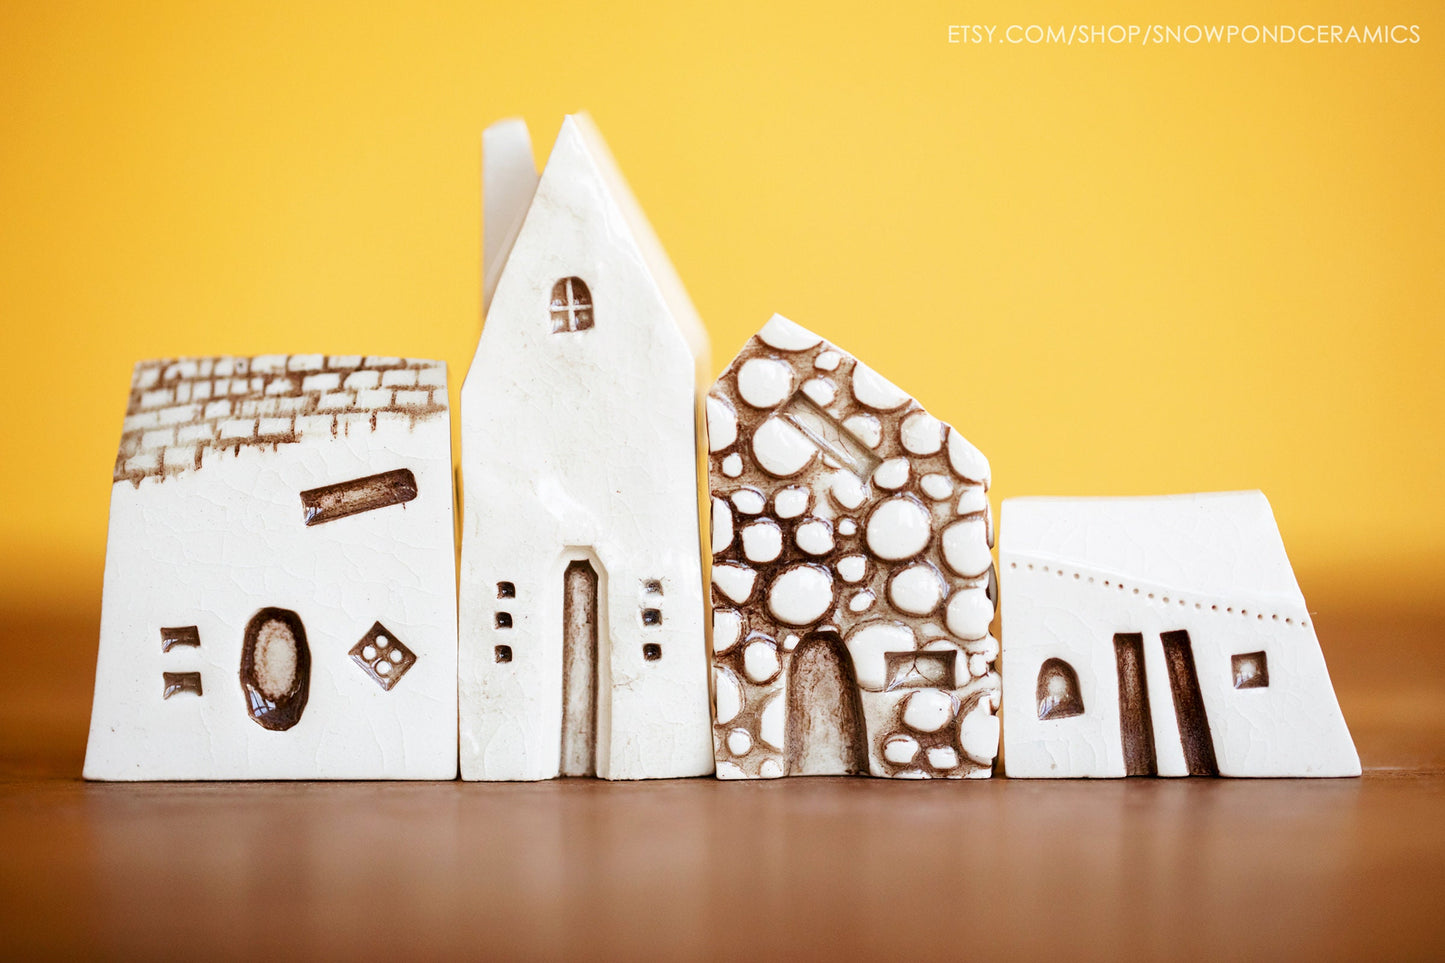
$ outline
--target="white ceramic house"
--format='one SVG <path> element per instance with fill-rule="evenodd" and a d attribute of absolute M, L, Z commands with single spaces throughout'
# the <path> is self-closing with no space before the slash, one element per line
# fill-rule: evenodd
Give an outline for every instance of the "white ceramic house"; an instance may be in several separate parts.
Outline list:
<path fill-rule="evenodd" d="M 450 439 L 445 366 L 439 362 L 360 356 L 278 355 L 147 362 L 136 365 L 113 483 L 95 694 L 84 772 L 89 779 L 452 779 L 456 773 L 456 620 Z"/>
<path fill-rule="evenodd" d="M 696 776 L 713 770 L 700 546 L 698 450 L 699 388 L 708 366 L 706 333 L 666 256 L 597 132 L 585 116 L 568 116 L 540 178 L 534 170 L 527 128 L 517 120 L 496 125 L 485 133 L 485 325 L 461 395 L 463 519 L 460 594 L 460 769 L 466 779 L 535 780 L 575 774 L 620 779 Z"/>
<path fill-rule="evenodd" d="M 1003 502 L 1000 546 L 1004 769 L 1009 777 L 1122 777 L 1127 775 L 1354 776 L 1362 769 L 1334 692 L 1313 625 L 1265 496 L 1253 491 L 1156 497 L 1106 498 L 1014 498 Z"/>

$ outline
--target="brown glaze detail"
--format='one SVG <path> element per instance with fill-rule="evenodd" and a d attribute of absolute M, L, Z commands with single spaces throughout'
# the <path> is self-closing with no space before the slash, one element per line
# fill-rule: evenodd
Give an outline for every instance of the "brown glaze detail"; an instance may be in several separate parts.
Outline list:
<path fill-rule="evenodd" d="M 183 626 L 181 627 L 164 627 L 160 630 L 163 652 L 169 652 L 174 646 L 199 647 L 201 643 L 197 626 Z"/>
<path fill-rule="evenodd" d="M 1261 688 L 1269 686 L 1269 679 L 1267 657 L 1264 651 L 1232 655 L 1232 668 L 1233 684 L 1236 689 Z"/>
<path fill-rule="evenodd" d="M 644 659 L 648 661 L 658 661 L 662 656 L 662 652 L 661 645 L 657 643 L 645 643 L 643 649 Z"/>
<path fill-rule="evenodd" d="M 662 614 L 660 609 L 652 608 L 644 608 L 641 614 L 642 621 L 645 626 L 654 627 L 662 624 L 663 619 Z"/>
<path fill-rule="evenodd" d="M 247 448 L 276 449 L 312 437 L 335 438 L 355 430 L 376 430 L 379 418 L 398 419 L 412 427 L 447 412 L 446 391 L 436 373 L 445 369 L 440 364 L 401 358 L 326 356 L 319 367 L 304 364 L 302 356 L 292 356 L 264 371 L 254 369 L 255 358 L 220 357 L 147 361 L 135 366 L 124 427 L 113 471 L 113 482 L 128 481 L 137 486 L 148 477 L 162 481 L 202 469 L 205 463 L 225 453 L 236 455 Z M 364 383 L 346 387 L 352 375 L 362 375 Z M 374 379 L 376 392 L 363 403 L 361 392 L 371 389 Z M 381 385 L 387 379 L 406 383 Z"/>
<path fill-rule="evenodd" d="M 563 692 L 561 758 L 560 773 L 565 776 L 593 776 L 596 772 L 596 742 L 598 687 L 597 663 L 599 630 L 598 574 L 589 561 L 576 560 L 569 563 L 564 573 L 563 598 Z"/>
<path fill-rule="evenodd" d="M 1187 631 L 1180 630 L 1161 633 L 1178 725 L 1187 767 L 1191 775 L 1219 775 L 1210 729 L 1197 674 L 1190 637 Z"/>
<path fill-rule="evenodd" d="M 791 397 L 780 410 L 780 415 L 800 431 L 825 453 L 831 456 L 866 483 L 883 460 L 823 408 L 799 389 Z M 750 438 L 755 428 L 747 433 Z"/>
<path fill-rule="evenodd" d="M 1141 633 L 1116 633 L 1114 639 L 1118 675 L 1121 737 L 1127 776 L 1157 776 L 1157 764 L 1143 650 L 1143 638 Z"/>
<path fill-rule="evenodd" d="M 350 650 L 349 655 L 383 690 L 390 691 L 418 660 L 415 653 L 379 622 L 375 622 L 369 631 Z"/>
<path fill-rule="evenodd" d="M 510 612 L 502 611 L 495 613 L 494 624 L 496 629 L 509 629 L 513 627 L 513 618 Z"/>
<path fill-rule="evenodd" d="M 857 679 L 850 655 L 837 632 L 824 631 L 811 634 L 800 643 L 793 654 L 787 686 L 786 720 L 787 770 L 788 775 L 860 775 L 869 772 L 864 715 Z"/>
<path fill-rule="evenodd" d="M 199 672 L 163 672 L 163 700 L 169 699 L 174 695 L 185 692 L 193 693 L 199 697 L 203 695 L 201 675 Z"/>
<path fill-rule="evenodd" d="M 970 765 L 960 751 L 961 719 L 991 695 L 987 689 L 977 689 L 961 697 L 952 719 L 935 732 L 924 732 L 910 728 L 903 720 L 907 707 L 907 700 L 902 700 L 893 708 L 886 730 L 876 737 L 878 755 L 886 772 L 890 777 L 907 770 L 921 770 L 931 778 L 947 778 L 957 773 L 958 767 L 946 768 L 934 766 L 928 757 L 931 749 L 953 749 L 959 756 L 961 765 Z M 908 736 L 918 743 L 918 751 L 909 763 L 894 763 L 881 756 L 887 741 L 899 736 Z"/>
<path fill-rule="evenodd" d="M 1039 720 L 1056 720 L 1082 715 L 1085 711 L 1076 670 L 1067 662 L 1057 658 L 1050 658 L 1043 663 L 1039 671 L 1036 688 L 1036 700 Z"/>
<path fill-rule="evenodd" d="M 274 731 L 287 731 L 299 722 L 308 700 L 311 657 L 303 624 L 295 612 L 279 608 L 269 607 L 256 612 L 245 629 L 239 676 L 250 717 L 264 728 Z M 281 692 L 265 692 L 265 665 L 258 665 L 258 650 L 266 643 L 286 644 L 288 634 L 295 656 L 295 665 L 289 685 Z"/>
<path fill-rule="evenodd" d="M 414 475 L 409 469 L 400 469 L 350 480 L 301 492 L 305 524 L 309 527 L 360 513 L 409 502 L 417 498 L 418 490 Z"/>
<path fill-rule="evenodd" d="M 549 307 L 554 333 L 575 332 L 592 328 L 594 323 L 592 298 L 585 282 L 576 277 L 567 277 L 556 282 L 552 291 Z"/>
<path fill-rule="evenodd" d="M 497 663 L 511 663 L 513 655 L 511 646 L 505 645 L 497 645 L 494 649 L 494 658 Z"/>
<path fill-rule="evenodd" d="M 958 652 L 954 650 L 913 650 L 915 651 L 885 653 L 885 662 L 887 673 L 885 692 L 901 688 L 924 688 L 933 687 L 951 690 L 956 688 L 956 667 Z"/>
<path fill-rule="evenodd" d="M 662 581 L 658 579 L 648 579 L 643 581 L 643 590 L 645 594 L 662 596 L 664 592 Z"/>
<path fill-rule="evenodd" d="M 497 593 L 496 597 L 499 599 L 508 599 L 517 597 L 514 583 L 507 581 L 501 581 L 497 583 Z"/>

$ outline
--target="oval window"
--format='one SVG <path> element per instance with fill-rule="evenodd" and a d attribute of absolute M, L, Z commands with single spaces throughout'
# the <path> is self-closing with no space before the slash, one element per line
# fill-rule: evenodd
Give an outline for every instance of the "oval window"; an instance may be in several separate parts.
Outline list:
<path fill-rule="evenodd" d="M 252 719 L 264 728 L 275 731 L 286 731 L 298 723 L 308 701 L 311 658 L 303 624 L 295 611 L 267 607 L 255 614 L 246 627 L 241 658 L 240 680 L 247 702 L 247 710 Z"/>

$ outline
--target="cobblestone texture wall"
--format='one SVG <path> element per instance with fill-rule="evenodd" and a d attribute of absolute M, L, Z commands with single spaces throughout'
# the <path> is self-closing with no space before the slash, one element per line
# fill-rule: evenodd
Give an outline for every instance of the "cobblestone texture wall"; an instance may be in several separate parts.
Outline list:
<path fill-rule="evenodd" d="M 844 771 L 905 778 L 988 777 L 998 748 L 998 643 L 989 631 L 994 612 L 993 524 L 986 492 L 991 478 L 986 458 L 957 431 L 931 416 L 911 397 L 841 350 L 783 318 L 776 318 L 751 340 L 714 385 L 707 400 L 712 504 L 716 759 L 719 778 L 766 778 L 811 771 L 804 734 L 819 716 L 831 716 L 848 757 L 851 731 L 866 739 L 866 758 L 844 758 Z M 838 675 L 857 689 L 854 711 L 824 676 L 800 675 L 797 656 L 818 644 L 842 645 Z"/>

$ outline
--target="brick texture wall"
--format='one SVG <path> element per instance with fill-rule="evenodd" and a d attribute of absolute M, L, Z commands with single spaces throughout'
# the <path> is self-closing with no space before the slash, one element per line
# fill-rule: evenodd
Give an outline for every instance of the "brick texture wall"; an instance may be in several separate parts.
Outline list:
<path fill-rule="evenodd" d="M 231 357 L 147 361 L 136 364 L 113 480 L 138 485 L 147 478 L 164 479 L 200 469 L 209 462 L 249 447 L 277 448 L 314 438 L 331 438 L 357 431 L 375 431 L 390 425 L 408 428 L 423 420 L 447 416 L 446 365 L 435 361 L 373 356 L 273 355 L 249 358 Z"/>

